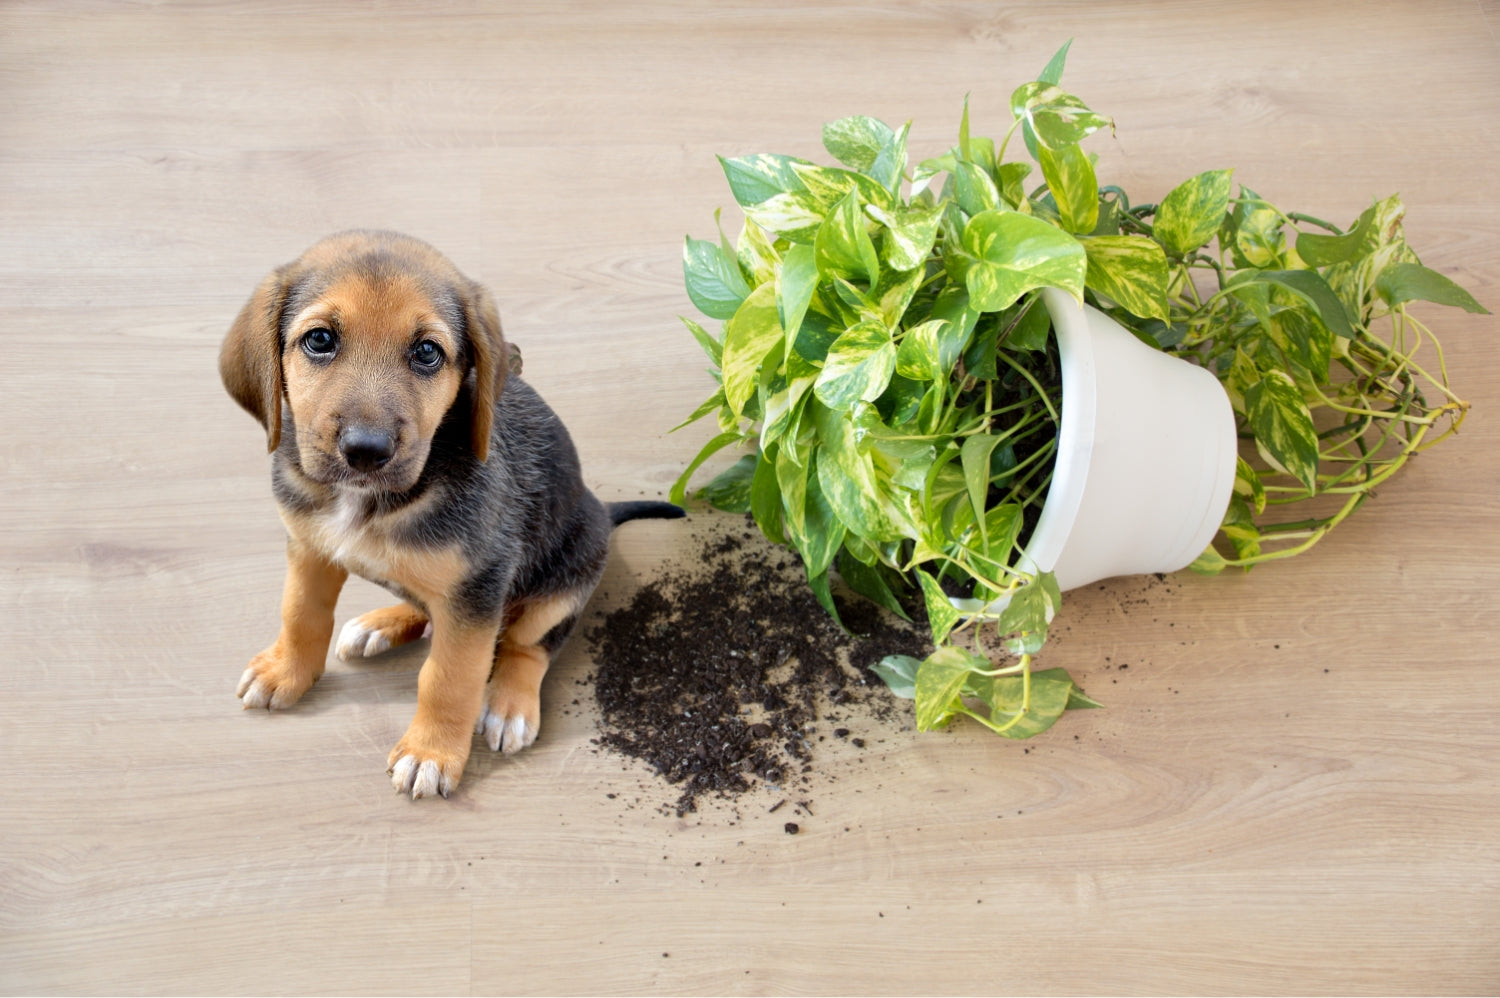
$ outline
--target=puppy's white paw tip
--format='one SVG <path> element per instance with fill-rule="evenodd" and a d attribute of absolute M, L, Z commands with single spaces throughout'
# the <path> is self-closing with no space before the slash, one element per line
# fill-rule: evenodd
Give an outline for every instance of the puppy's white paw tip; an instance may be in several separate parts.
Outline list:
<path fill-rule="evenodd" d="M 527 722 L 524 716 L 518 715 L 507 718 L 494 713 L 486 705 L 476 725 L 476 734 L 482 734 L 491 751 L 497 751 L 507 754 L 514 754 L 533 744 L 538 736 L 538 728 Z"/>
<path fill-rule="evenodd" d="M 362 623 L 359 617 L 346 622 L 340 632 L 335 653 L 342 661 L 353 661 L 360 658 L 368 658 L 389 650 L 392 646 L 390 638 L 385 634 L 377 630 L 371 630 Z"/>
<path fill-rule="evenodd" d="M 537 736 L 537 730 L 527 723 L 524 717 L 518 716 L 509 719 L 504 726 L 504 732 L 501 740 L 501 751 L 505 754 L 514 754 L 533 744 Z"/>
<path fill-rule="evenodd" d="M 248 669 L 246 674 L 242 678 L 238 687 L 238 693 L 244 709 L 255 709 L 272 707 L 281 705 L 274 702 L 274 697 L 272 691 Z"/>
<path fill-rule="evenodd" d="M 477 729 L 477 733 L 482 733 L 486 742 L 492 751 L 498 751 L 500 747 L 501 737 L 504 727 L 504 719 L 494 714 L 486 707 L 481 716 Z"/>
<path fill-rule="evenodd" d="M 417 769 L 417 758 L 412 755 L 404 755 L 391 767 L 392 784 L 397 793 L 406 793 L 412 789 Z"/>
<path fill-rule="evenodd" d="M 442 783 L 441 774 L 436 762 L 429 760 L 421 763 L 416 772 L 411 789 L 411 796 L 413 800 L 434 795 L 439 792 Z"/>

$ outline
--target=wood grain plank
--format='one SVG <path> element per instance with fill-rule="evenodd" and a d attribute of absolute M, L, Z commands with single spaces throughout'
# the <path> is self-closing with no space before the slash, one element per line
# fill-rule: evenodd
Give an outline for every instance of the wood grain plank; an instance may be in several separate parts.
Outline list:
<path fill-rule="evenodd" d="M 1413 246 L 1493 308 L 1500 304 L 1500 207 L 1491 193 L 1500 101 L 1495 0 L 1343 5 L 1267 2 L 1050 5 L 937 0 L 917 4 L 387 3 L 370 12 L 320 0 L 129 5 L 101 1 L 0 7 L 0 332 L 10 373 L 0 390 L 0 751 L 12 767 L 0 829 L 0 987 L 8 993 L 600 993 L 1476 993 L 1500 980 L 1496 802 L 1500 799 L 1500 671 L 1500 363 L 1493 317 L 1431 311 L 1457 390 L 1475 405 L 1459 437 L 1421 458 L 1305 558 L 1223 578 L 1116 579 L 1069 594 L 1047 655 L 1108 706 L 1070 715 L 1041 740 L 1015 745 L 966 726 L 930 735 L 864 718 L 867 751 L 827 742 L 795 837 L 770 790 L 678 818 L 673 787 L 596 745 L 587 642 L 567 646 L 546 681 L 540 742 L 513 760 L 478 751 L 454 800 L 414 804 L 390 793 L 383 760 L 412 715 L 422 642 L 360 666 L 335 661 L 304 702 L 284 716 L 241 711 L 231 693 L 245 661 L 274 636 L 284 548 L 259 428 L 221 393 L 215 368 L 219 339 L 259 278 L 332 229 L 389 225 L 427 238 L 494 291 L 529 378 L 572 428 L 589 482 L 606 499 L 660 496 L 711 429 L 666 432 L 712 390 L 698 348 L 682 330 L 681 238 L 739 224 L 715 156 L 774 150 L 821 159 L 821 123 L 854 112 L 912 124 L 914 155 L 942 152 L 969 92 L 977 132 L 1001 130 L 1007 94 L 1074 36 L 1065 81 L 1118 124 L 1095 141 L 1100 175 L 1150 200 L 1199 170 L 1224 167 L 1278 205 L 1346 222 L 1376 197 L 1401 193 Z M 726 524 L 697 514 L 686 523 L 632 523 L 618 533 L 585 629 Z M 383 592 L 357 580 L 342 595 L 339 622 L 387 601 Z"/>

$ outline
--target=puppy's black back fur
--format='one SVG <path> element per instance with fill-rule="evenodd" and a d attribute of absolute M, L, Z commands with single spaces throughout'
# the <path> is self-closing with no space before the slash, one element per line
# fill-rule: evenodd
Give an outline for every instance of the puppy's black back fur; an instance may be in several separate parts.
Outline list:
<path fill-rule="evenodd" d="M 475 618 L 494 618 L 509 604 L 593 586 L 602 573 L 612 524 L 604 507 L 584 484 L 577 454 L 567 430 L 549 406 L 519 377 L 510 377 L 496 403 L 489 458 L 480 464 L 471 453 L 463 399 L 452 410 L 456 415 L 439 430 L 424 476 L 447 493 L 422 520 L 423 529 L 461 546 L 472 570 L 455 595 L 456 606 Z"/>

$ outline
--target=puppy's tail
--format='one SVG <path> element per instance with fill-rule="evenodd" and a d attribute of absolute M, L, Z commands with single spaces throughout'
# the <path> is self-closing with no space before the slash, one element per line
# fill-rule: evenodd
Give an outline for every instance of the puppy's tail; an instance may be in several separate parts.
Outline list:
<path fill-rule="evenodd" d="M 683 518 L 686 514 L 685 510 L 674 504 L 656 501 L 626 501 L 607 503 L 606 508 L 613 527 L 631 520 L 652 518 L 661 519 Z"/>

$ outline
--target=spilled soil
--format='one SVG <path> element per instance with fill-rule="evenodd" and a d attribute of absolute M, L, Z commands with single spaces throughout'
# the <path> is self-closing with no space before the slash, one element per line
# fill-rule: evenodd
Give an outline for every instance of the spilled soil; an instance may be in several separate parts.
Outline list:
<path fill-rule="evenodd" d="M 601 717 L 600 746 L 646 762 L 682 791 L 674 806 L 679 816 L 695 810 L 704 795 L 733 798 L 760 786 L 791 795 L 811 780 L 819 742 L 834 738 L 863 751 L 866 735 L 888 725 L 909 723 L 910 703 L 896 699 L 868 668 L 890 653 L 923 657 L 930 652 L 930 634 L 923 622 L 909 623 L 852 594 L 833 593 L 846 631 L 830 617 L 812 594 L 796 554 L 768 543 L 752 525 L 698 533 L 692 555 L 668 573 L 651 581 L 586 633 L 595 665 L 593 686 Z"/>

